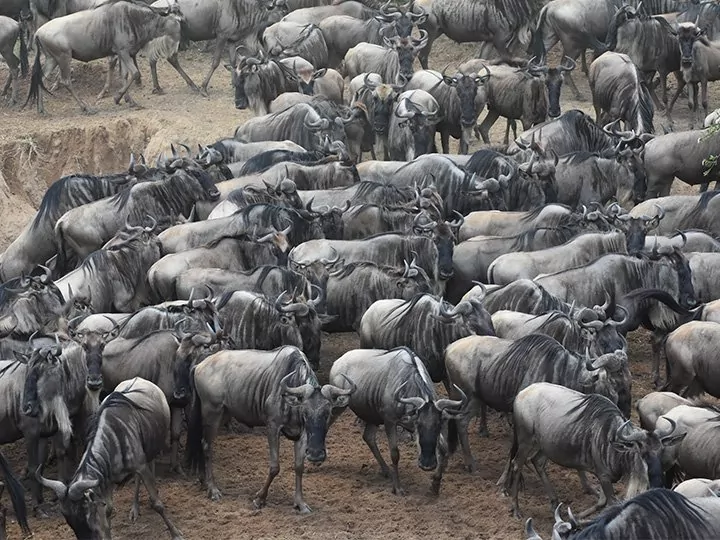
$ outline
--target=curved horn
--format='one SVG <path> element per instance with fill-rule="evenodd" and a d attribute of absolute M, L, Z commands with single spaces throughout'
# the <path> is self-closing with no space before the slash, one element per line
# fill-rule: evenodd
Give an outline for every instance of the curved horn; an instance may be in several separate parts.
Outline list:
<path fill-rule="evenodd" d="M 341 374 L 345 381 L 351 386 L 347 389 L 332 385 L 328 384 L 324 385 L 321 389 L 322 394 L 329 399 L 344 395 L 350 395 L 357 390 L 357 385 L 349 378 L 345 374 Z"/>
<path fill-rule="evenodd" d="M 67 496 L 67 486 L 63 482 L 56 480 L 51 480 L 44 478 L 41 474 L 42 465 L 37 468 L 35 472 L 35 478 L 38 483 L 44 487 L 52 490 L 57 496 L 60 501 L 64 501 Z"/>
<path fill-rule="evenodd" d="M 308 300 L 307 304 L 315 309 L 323 302 L 324 296 L 323 290 L 315 284 L 310 284 L 310 289 L 317 289 L 317 295 L 309 300 Z"/>
<path fill-rule="evenodd" d="M 80 480 L 70 485 L 67 492 L 68 497 L 72 500 L 77 500 L 89 489 L 96 488 L 99 484 L 98 478 L 93 480 Z"/>
<path fill-rule="evenodd" d="M 682 239 L 682 243 L 679 247 L 680 251 L 681 250 L 686 246 L 687 242 L 687 236 L 684 232 L 677 229 L 676 230 L 676 235 L 680 235 Z"/>
<path fill-rule="evenodd" d="M 670 430 L 662 430 L 656 427 L 655 433 L 661 440 L 666 437 L 670 435 L 674 432 L 677 427 L 676 422 L 671 418 L 664 416 L 659 417 L 667 421 L 670 425 Z"/>
<path fill-rule="evenodd" d="M 457 385 L 453 385 L 456 390 L 460 393 L 461 399 L 459 400 L 443 399 L 439 399 L 435 401 L 435 406 L 438 410 L 442 412 L 444 410 L 449 408 L 454 409 L 458 409 L 463 407 L 467 403 L 468 399 L 466 395 L 461 388 L 460 389 Z"/>
<path fill-rule="evenodd" d="M 288 379 L 294 375 L 296 371 L 292 371 L 294 372 L 289 373 L 282 378 L 280 382 L 280 391 L 281 395 L 288 394 L 305 397 L 313 390 L 313 385 L 306 383 L 297 387 L 289 387 L 287 384 Z"/>
<path fill-rule="evenodd" d="M 465 219 L 463 215 L 459 212 L 456 210 L 454 210 L 453 213 L 458 215 L 458 219 L 448 223 L 449 226 L 455 228 L 461 228 L 464 223 Z"/>
<path fill-rule="evenodd" d="M 401 398 L 399 396 L 401 389 L 408 383 L 405 381 L 396 389 L 393 395 L 394 400 L 404 404 L 411 405 L 414 409 L 418 409 L 422 408 L 426 404 L 426 400 L 422 398 L 417 396 Z"/>
<path fill-rule="evenodd" d="M 487 293 L 487 290 L 486 285 L 478 281 L 472 281 L 473 284 L 479 287 L 480 287 L 482 294 L 480 295 L 476 295 L 475 298 L 478 301 L 482 301 L 485 297 Z"/>
<path fill-rule="evenodd" d="M 623 306 L 622 305 L 618 305 L 616 309 L 624 312 L 624 316 L 623 317 L 620 321 L 616 321 L 612 318 L 607 321 L 607 324 L 614 327 L 621 326 L 627 321 L 629 317 L 629 313 L 627 309 Z"/>
<path fill-rule="evenodd" d="M 328 266 L 333 265 L 339 261 L 340 257 L 336 249 L 331 247 L 331 249 L 334 254 L 334 258 L 330 259 L 325 258 L 319 259 L 319 262 L 324 266 Z"/>
<path fill-rule="evenodd" d="M 621 424 L 618 428 L 615 433 L 615 438 L 623 440 L 629 442 L 633 442 L 641 440 L 645 437 L 642 431 L 639 431 L 626 436 L 625 431 L 628 425 L 631 425 L 631 421 L 628 420 Z"/>
<path fill-rule="evenodd" d="M 37 266 L 43 270 L 43 274 L 40 278 L 40 281 L 44 284 L 48 283 L 51 279 L 52 271 L 47 267 L 43 265 L 39 264 Z"/>
<path fill-rule="evenodd" d="M 148 227 L 143 228 L 144 232 L 152 233 L 155 229 L 157 226 L 157 220 L 152 216 L 147 214 L 147 218 L 150 220 L 152 224 Z"/>
<path fill-rule="evenodd" d="M 55 340 L 55 347 L 53 353 L 54 351 L 55 356 L 59 356 L 62 352 L 62 348 L 60 343 L 59 338 L 57 333 L 54 334 Z"/>
<path fill-rule="evenodd" d="M 554 514 L 555 524 L 561 523 L 565 521 L 561 517 L 560 511 L 562 504 L 563 503 L 559 503 L 555 509 Z"/>

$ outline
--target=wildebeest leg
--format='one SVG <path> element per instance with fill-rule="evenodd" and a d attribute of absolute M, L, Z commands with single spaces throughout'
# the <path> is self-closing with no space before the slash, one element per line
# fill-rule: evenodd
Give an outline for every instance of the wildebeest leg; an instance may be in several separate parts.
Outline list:
<path fill-rule="evenodd" d="M 117 56 L 112 56 L 108 58 L 108 70 L 105 84 L 103 88 L 96 98 L 98 100 L 105 98 L 108 94 L 110 90 L 115 69 L 118 61 Z"/>
<path fill-rule="evenodd" d="M 269 449 L 269 467 L 267 479 L 263 487 L 257 493 L 253 502 L 256 508 L 260 508 L 265 505 L 268 492 L 271 484 L 275 477 L 279 474 L 280 468 L 279 462 L 280 428 L 275 425 L 269 425 L 267 429 L 267 434 Z"/>
<path fill-rule="evenodd" d="M 666 116 L 672 126 L 673 122 L 672 117 L 672 110 L 676 101 L 677 100 L 686 84 L 682 76 L 677 74 L 676 71 L 677 88 L 675 93 L 670 103 L 666 112 Z"/>
<path fill-rule="evenodd" d="M 127 51 L 121 51 L 118 53 L 118 57 L 122 70 L 123 66 L 127 74 L 127 78 L 125 83 L 118 93 L 115 95 L 114 100 L 116 104 L 119 104 L 121 99 L 124 97 L 132 83 L 139 78 L 139 72 L 133 60 Z"/>
<path fill-rule="evenodd" d="M 431 494 L 436 496 L 439 495 L 440 488 L 443 475 L 448 463 L 449 455 L 446 439 L 442 436 L 438 439 L 438 443 L 436 453 L 437 465 L 432 477 Z"/>
<path fill-rule="evenodd" d="M 558 504 L 557 494 L 547 475 L 546 466 L 547 458 L 538 452 L 532 459 L 532 464 L 542 483 L 545 491 L 550 500 L 551 511 L 554 511 Z"/>
<path fill-rule="evenodd" d="M 60 57 L 56 59 L 60 69 L 60 84 L 68 90 L 83 112 L 88 113 L 93 113 L 92 109 L 81 99 L 72 86 L 71 75 L 71 62 L 72 58 L 70 53 L 62 53 Z"/>
<path fill-rule="evenodd" d="M 586 474 L 584 471 L 578 471 L 578 476 L 584 493 L 592 495 L 598 495 L 597 490 L 590 484 Z"/>
<path fill-rule="evenodd" d="M 449 152 L 449 139 L 450 135 L 448 130 L 446 129 L 445 129 L 440 132 L 441 137 L 441 141 L 442 149 L 444 154 L 448 154 Z"/>
<path fill-rule="evenodd" d="M 588 68 L 586 56 L 586 51 L 584 48 L 580 54 L 581 62 L 581 68 L 582 72 L 586 75 L 589 73 Z"/>
<path fill-rule="evenodd" d="M 179 407 L 171 407 L 171 468 L 174 472 L 183 473 L 182 468 L 179 462 L 179 442 L 182 429 L 182 413 L 183 409 Z"/>
<path fill-rule="evenodd" d="M 12 86 L 12 93 L 9 100 L 9 104 L 13 105 L 17 102 L 19 70 L 20 61 L 14 53 L 11 46 L 8 49 L 0 51 L 0 55 L 5 59 L 9 69 L 9 75 L 1 95 L 6 96 L 11 86 Z"/>
<path fill-rule="evenodd" d="M 140 470 L 138 472 L 149 495 L 151 508 L 160 515 L 169 531 L 173 540 L 182 540 L 182 536 L 180 532 L 170 519 L 166 516 L 164 506 L 159 497 L 155 482 L 153 470 L 150 465 L 147 465 Z"/>
<path fill-rule="evenodd" d="M 480 423 L 478 427 L 478 436 L 484 438 L 489 437 L 489 432 L 487 426 L 487 405 L 481 402 L 480 407 Z"/>
<path fill-rule="evenodd" d="M 698 118 L 699 126 L 702 127 L 703 125 L 704 118 L 708 116 L 709 113 L 708 108 L 708 78 L 703 78 L 701 82 L 701 102 L 703 109 L 703 116 Z M 697 101 L 696 106 L 697 108 Z"/>
<path fill-rule="evenodd" d="M 579 517 L 584 518 L 592 514 L 605 507 L 608 503 L 613 504 L 615 503 L 615 496 L 612 483 L 608 477 L 598 477 L 601 487 L 601 492 L 597 503 L 592 507 L 581 513 Z"/>
<path fill-rule="evenodd" d="M 390 423 L 386 423 L 385 426 L 386 435 L 388 439 L 388 444 L 390 451 L 392 467 L 390 471 L 392 484 L 393 485 L 392 492 L 397 495 L 404 495 L 404 492 L 400 486 L 398 466 L 400 454 L 399 455 L 397 429 L 395 425 Z"/>
<path fill-rule="evenodd" d="M 0 502 L 0 540 L 7 540 L 6 531 L 6 515 L 7 511 L 5 507 Z"/>
<path fill-rule="evenodd" d="M 215 484 L 212 460 L 212 456 L 213 450 L 212 445 L 220 426 L 223 414 L 221 410 L 207 410 L 203 408 L 202 412 L 203 426 L 202 441 L 204 457 L 205 473 L 205 483 L 208 496 L 211 500 L 215 501 L 219 500 L 222 496 L 221 492 Z"/>
<path fill-rule="evenodd" d="M 26 443 L 26 448 L 28 459 L 28 471 L 36 471 L 41 463 L 40 458 L 40 445 L 46 442 L 35 435 L 26 435 L 25 439 Z M 35 506 L 35 510 L 39 517 L 44 517 L 47 515 L 39 507 L 43 502 L 43 498 L 42 487 L 36 479 L 34 473 L 29 473 L 30 488 Z"/>
<path fill-rule="evenodd" d="M 653 357 L 652 360 L 652 365 L 653 381 L 655 389 L 658 389 L 661 385 L 661 381 L 660 368 L 662 352 L 663 338 L 664 336 L 657 331 L 652 334 L 650 339 Z M 666 378 L 669 378 L 669 374 L 666 374 Z"/>
<path fill-rule="evenodd" d="M 379 464 L 380 466 L 382 475 L 386 478 L 390 476 L 390 471 L 379 450 L 377 445 L 376 436 L 378 426 L 371 424 L 366 424 L 363 434 L 363 439 L 370 449 L 373 455 Z"/>
<path fill-rule="evenodd" d="M 216 41 L 214 54 L 213 55 L 212 62 L 208 72 L 200 88 L 200 92 L 203 96 L 207 96 L 207 91 L 210 80 L 213 74 L 219 65 L 223 54 L 227 46 L 227 40 L 224 38 L 218 37 Z"/>
<path fill-rule="evenodd" d="M 195 92 L 200 92 L 200 90 L 194 82 L 189 76 L 183 69 L 180 64 L 176 53 L 167 59 L 168 63 L 174 68 L 183 79 L 191 90 Z M 153 81 L 154 87 L 153 92 L 154 94 L 156 88 L 161 90 L 157 84 L 157 74 L 155 71 Z"/>
<path fill-rule="evenodd" d="M 136 474 L 134 480 L 134 494 L 131 509 L 129 514 L 129 518 L 132 523 L 135 523 L 138 518 L 140 513 L 139 506 L 139 495 L 141 479 L 139 474 Z"/>
<path fill-rule="evenodd" d="M 489 135 L 489 131 L 493 125 L 500 116 L 498 112 L 494 110 L 488 110 L 487 114 L 478 128 L 481 136 L 484 143 L 489 144 L 490 142 Z"/>
<path fill-rule="evenodd" d="M 295 482 L 294 503 L 294 507 L 300 514 L 307 514 L 311 512 L 310 507 L 304 502 L 302 486 L 302 480 L 304 469 L 305 456 L 307 444 L 306 436 L 304 433 L 298 440 L 294 442 L 294 460 Z"/>
<path fill-rule="evenodd" d="M 519 486 L 522 475 L 522 470 L 528 458 L 534 453 L 534 449 L 531 444 L 518 444 L 517 451 L 512 461 L 511 470 L 511 495 L 513 500 L 511 514 L 518 519 L 522 517 L 519 506 L 518 498 Z M 517 444 L 514 440 L 513 445 Z"/>

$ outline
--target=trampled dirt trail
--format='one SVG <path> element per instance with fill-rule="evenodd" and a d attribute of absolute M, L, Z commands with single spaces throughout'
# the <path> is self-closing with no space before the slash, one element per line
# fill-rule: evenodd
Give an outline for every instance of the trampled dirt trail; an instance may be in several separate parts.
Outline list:
<path fill-rule="evenodd" d="M 320 468 L 308 470 L 304 481 L 306 500 L 315 512 L 302 518 L 292 510 L 292 445 L 285 440 L 281 449 L 281 472 L 273 484 L 266 509 L 254 512 L 250 500 L 263 481 L 267 470 L 267 443 L 262 431 L 252 434 L 224 434 L 218 439 L 215 457 L 216 478 L 225 496 L 218 504 L 209 501 L 195 479 L 168 474 L 167 459 L 161 459 L 158 468 L 160 494 L 169 513 L 188 539 L 303 538 L 446 538 L 523 539 L 522 524 L 509 516 L 509 500 L 500 495 L 495 484 L 503 469 L 511 441 L 507 423 L 497 415 L 491 415 L 489 440 L 478 438 L 473 427 L 471 442 L 480 468 L 473 476 L 463 471 L 459 455 L 452 458 L 439 499 L 427 495 L 431 476 L 417 468 L 414 443 L 402 443 L 400 475 L 407 495 L 401 498 L 390 493 L 389 481 L 379 475 L 378 468 L 349 411 L 332 428 L 328 437 L 328 460 Z M 97 115 L 81 115 L 73 100 L 62 90 L 46 98 L 47 117 L 39 117 L 32 108 L 24 111 L 0 109 L 0 248 L 5 248 L 30 219 L 47 186 L 62 175 L 76 172 L 105 173 L 126 170 L 130 152 L 144 152 L 149 159 L 168 149 L 171 142 L 208 143 L 231 134 L 250 114 L 234 109 L 229 74 L 221 68 L 215 75 L 208 99 L 192 93 L 166 63 L 159 69 L 165 96 L 152 95 L 147 65 L 141 61 L 145 87 L 133 90 L 133 97 L 146 109 L 132 111 L 125 105 L 116 106 L 110 97 L 97 104 Z M 128 520 L 132 487 L 124 487 L 115 492 L 113 530 L 115 539 L 168 537 L 161 520 L 144 502 L 140 519 L 134 525 Z M 547 499 L 535 474 L 527 474 L 520 503 L 525 515 L 535 518 L 536 529 L 548 539 L 552 520 Z M 641 332 L 630 338 L 631 366 L 635 379 L 633 394 L 637 399 L 650 391 L 647 337 Z M 575 474 L 551 465 L 550 475 L 562 500 L 581 510 L 594 502 L 582 492 Z M 102 88 L 106 67 L 103 62 L 86 65 L 74 63 L 74 80 L 82 96 L 89 100 Z M 320 377 L 325 379 L 333 360 L 359 344 L 354 334 L 325 335 Z M 474 48 L 440 39 L 433 52 L 431 66 L 436 69 L 471 58 Z M 31 524 L 37 540 L 65 540 L 73 536 L 57 511 L 51 519 L 32 519 Z M 192 50 L 181 55 L 186 71 L 199 82 L 209 62 L 209 56 Z M 17 471 L 25 465 L 25 452 L 20 443 L 3 448 Z M 563 110 L 578 108 L 592 114 L 590 103 L 562 99 Z M 492 133 L 493 142 L 500 142 L 505 125 L 498 121 Z M 687 125 L 687 111 L 679 107 L 676 112 L 677 126 Z M 577 76 L 582 92 L 589 97 L 585 76 Z M 19 528 L 9 525 L 10 538 L 20 538 Z M 381 452 L 388 454 L 383 436 L 379 436 Z M 710 101 L 715 104 L 719 95 L 714 87 Z M 7 72 L 0 68 L 0 82 Z M 655 125 L 664 123 L 660 115 Z"/>

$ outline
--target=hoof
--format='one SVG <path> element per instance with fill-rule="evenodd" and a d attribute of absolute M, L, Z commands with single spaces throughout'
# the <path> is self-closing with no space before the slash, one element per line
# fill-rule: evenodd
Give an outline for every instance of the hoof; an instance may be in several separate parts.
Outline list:
<path fill-rule="evenodd" d="M 253 505 L 256 510 L 258 510 L 266 506 L 266 500 L 262 499 L 256 497 L 253 501 Z"/>
<path fill-rule="evenodd" d="M 210 97 L 209 96 L 207 90 L 208 89 L 202 88 L 199 90 L 200 95 L 206 98 Z"/>
<path fill-rule="evenodd" d="M 161 87 L 157 87 L 152 90 L 152 94 L 159 95 L 164 95 L 165 93 L 164 89 L 161 88 Z"/>
<path fill-rule="evenodd" d="M 399 496 L 405 496 L 405 492 L 402 488 L 398 487 L 399 488 L 394 488 L 392 489 L 392 493 Z"/>
<path fill-rule="evenodd" d="M 299 514 L 304 515 L 310 514 L 312 511 L 310 507 L 305 503 L 301 503 L 296 503 L 294 506 L 295 509 Z"/>
<path fill-rule="evenodd" d="M 514 509 L 514 508 L 510 511 L 510 515 L 516 519 L 521 520 L 523 517 L 522 513 L 517 509 Z"/>
<path fill-rule="evenodd" d="M 464 468 L 468 473 L 473 474 L 477 469 L 477 465 L 474 461 L 469 464 L 464 466 Z"/>
<path fill-rule="evenodd" d="M 139 509 L 140 508 L 135 505 L 133 505 L 129 513 L 129 518 L 131 522 L 131 523 L 135 523 L 137 520 L 139 516 Z"/>
<path fill-rule="evenodd" d="M 219 501 L 222 497 L 222 495 L 221 491 L 217 488 L 209 488 L 207 494 L 208 492 L 208 498 L 214 502 L 215 502 Z"/>
<path fill-rule="evenodd" d="M 195 85 L 191 85 L 193 86 L 189 86 L 190 90 L 194 93 L 198 94 L 201 93 L 200 88 Z"/>

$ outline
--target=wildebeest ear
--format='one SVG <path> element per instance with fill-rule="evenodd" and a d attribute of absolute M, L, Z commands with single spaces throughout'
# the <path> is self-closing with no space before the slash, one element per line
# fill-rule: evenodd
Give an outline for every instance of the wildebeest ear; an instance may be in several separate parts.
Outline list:
<path fill-rule="evenodd" d="M 679 434 L 673 435 L 661 438 L 661 443 L 665 446 L 673 446 L 683 441 L 687 434 L 688 433 L 683 433 Z"/>
<path fill-rule="evenodd" d="M 232 73 L 234 71 L 234 67 L 231 65 L 226 63 L 224 66 L 226 70 Z"/>
<path fill-rule="evenodd" d="M 299 406 L 302 402 L 301 398 L 293 394 L 287 393 L 286 393 L 282 395 L 282 399 L 291 407 L 295 407 Z"/>
<path fill-rule="evenodd" d="M 13 354 L 16 360 L 16 361 L 27 364 L 29 361 L 29 356 L 18 351 L 13 351 Z"/>

